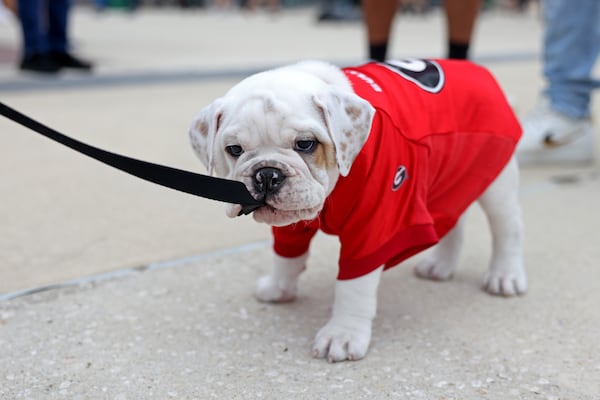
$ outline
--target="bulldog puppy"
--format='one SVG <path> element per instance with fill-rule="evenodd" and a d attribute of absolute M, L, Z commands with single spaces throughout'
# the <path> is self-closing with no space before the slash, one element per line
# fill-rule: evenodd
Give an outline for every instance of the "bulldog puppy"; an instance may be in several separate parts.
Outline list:
<path fill-rule="evenodd" d="M 487 215 L 493 239 L 493 253 L 482 287 L 493 295 L 511 296 L 526 293 L 527 281 L 522 258 L 522 221 L 518 197 L 518 170 L 513 154 L 522 130 L 496 82 L 486 70 L 469 62 L 413 59 L 341 69 L 322 62 L 305 62 L 259 73 L 244 80 L 197 114 L 190 128 L 191 145 L 212 175 L 242 181 L 253 196 L 266 204 L 254 212 L 254 220 L 272 225 L 275 255 L 272 273 L 257 280 L 256 297 L 265 302 L 290 302 L 296 297 L 298 276 L 304 271 L 311 239 L 318 229 L 340 237 L 341 249 L 332 316 L 316 335 L 312 353 L 331 362 L 362 359 L 366 354 L 371 340 L 372 321 L 376 314 L 377 290 L 382 271 L 437 243 L 433 251 L 415 266 L 417 276 L 437 280 L 449 280 L 457 264 L 462 237 L 463 212 L 477 200 Z M 242 207 L 231 203 L 225 213 L 235 218 Z"/>

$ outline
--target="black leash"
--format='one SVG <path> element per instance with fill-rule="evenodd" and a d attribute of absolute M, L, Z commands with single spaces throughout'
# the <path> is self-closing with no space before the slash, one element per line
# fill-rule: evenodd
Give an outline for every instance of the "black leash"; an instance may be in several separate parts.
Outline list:
<path fill-rule="evenodd" d="M 265 204 L 257 200 L 249 193 L 245 185 L 241 182 L 224 179 L 203 175 L 135 159 L 110 152 L 91 146 L 60 133 L 38 122 L 0 102 L 0 114 L 13 121 L 72 149 L 113 167 L 142 179 L 173 189 L 194 195 L 218 201 L 241 205 L 242 209 L 239 215 L 248 215 Z"/>

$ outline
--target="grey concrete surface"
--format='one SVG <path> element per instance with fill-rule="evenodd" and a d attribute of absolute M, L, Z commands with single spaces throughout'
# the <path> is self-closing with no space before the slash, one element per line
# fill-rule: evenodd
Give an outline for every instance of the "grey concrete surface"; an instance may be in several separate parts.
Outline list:
<path fill-rule="evenodd" d="M 598 167 L 524 169 L 521 192 L 526 226 L 526 262 L 531 286 L 528 295 L 515 299 L 491 298 L 478 289 L 490 251 L 486 225 L 480 211 L 472 209 L 461 267 L 452 281 L 441 284 L 414 279 L 410 261 L 386 273 L 380 289 L 380 303 L 371 350 L 363 361 L 332 365 L 310 358 L 309 349 L 314 332 L 326 321 L 330 309 L 338 248 L 335 238 L 318 236 L 296 303 L 275 306 L 257 303 L 252 296 L 253 281 L 269 268 L 269 228 L 253 223 L 250 218 L 226 219 L 222 205 L 157 187 L 103 166 L 2 119 L 0 129 L 0 393 L 2 399 L 290 398 L 521 399 L 600 399 L 600 290 L 598 233 L 600 192 Z M 307 58 L 320 58 L 339 63 L 360 62 L 365 56 L 361 24 L 315 24 L 316 10 L 296 9 L 275 16 L 145 9 L 134 15 L 111 13 L 100 15 L 79 7 L 73 13 L 72 30 L 77 53 L 95 60 L 99 67 L 92 76 L 64 73 L 57 79 L 44 79 L 16 72 L 19 36 L 16 23 L 0 24 L 0 100 L 90 144 L 151 161 L 203 172 L 187 144 L 186 130 L 192 115 L 249 71 Z M 493 71 L 521 114 L 533 106 L 542 83 L 537 58 L 541 28 L 536 14 L 517 15 L 491 11 L 480 18 L 473 55 Z M 397 57 L 443 55 L 443 19 L 436 13 L 425 17 L 403 17 L 397 23 L 391 55 Z M 597 95 L 593 113 L 600 115 Z"/>

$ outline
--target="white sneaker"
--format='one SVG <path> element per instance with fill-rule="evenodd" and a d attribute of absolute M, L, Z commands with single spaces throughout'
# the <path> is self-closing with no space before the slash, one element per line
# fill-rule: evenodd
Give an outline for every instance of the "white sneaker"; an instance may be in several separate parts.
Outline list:
<path fill-rule="evenodd" d="M 551 164 L 585 164 L 593 162 L 594 156 L 593 133 L 592 124 L 590 118 L 577 119 L 571 118 L 551 108 L 548 99 L 544 98 L 522 121 L 523 134 L 517 148 L 517 158 L 520 165 Z"/>

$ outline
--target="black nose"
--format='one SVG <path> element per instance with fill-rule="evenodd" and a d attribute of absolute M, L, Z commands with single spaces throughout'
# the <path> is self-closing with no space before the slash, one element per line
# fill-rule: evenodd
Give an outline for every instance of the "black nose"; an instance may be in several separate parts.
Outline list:
<path fill-rule="evenodd" d="M 253 180 L 254 186 L 257 192 L 267 196 L 275 193 L 279 190 L 283 183 L 286 177 L 280 169 L 269 167 L 265 167 L 257 170 L 254 175 Z"/>

